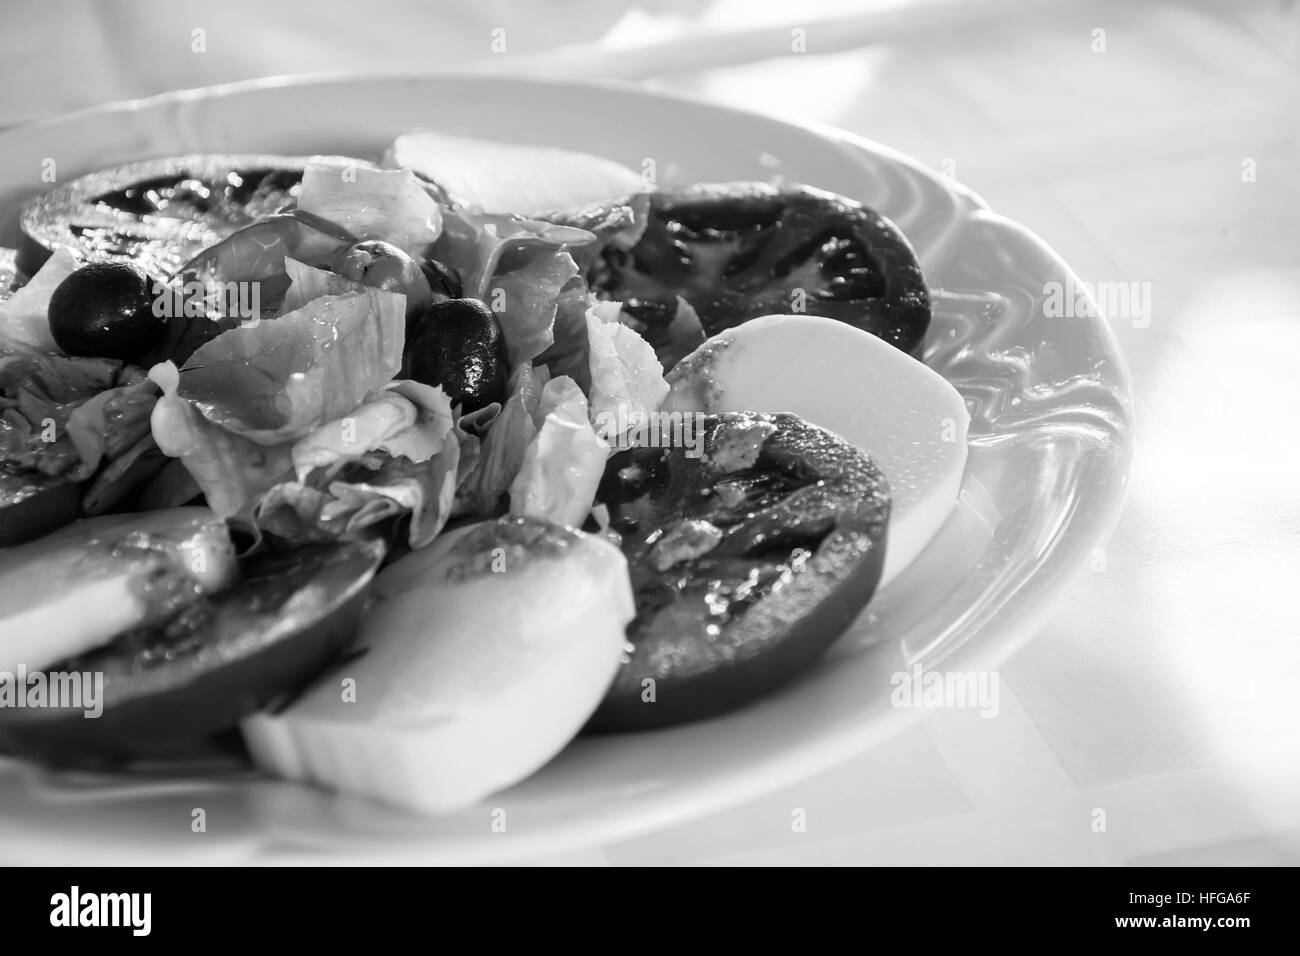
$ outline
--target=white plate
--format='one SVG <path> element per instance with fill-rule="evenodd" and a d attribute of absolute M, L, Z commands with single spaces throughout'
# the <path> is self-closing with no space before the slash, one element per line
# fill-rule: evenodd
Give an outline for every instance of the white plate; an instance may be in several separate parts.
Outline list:
<path fill-rule="evenodd" d="M 1029 231 L 992 213 L 974 195 L 892 151 L 853 136 L 629 88 L 481 78 L 321 78 L 235 84 L 114 105 L 0 132 L 0 243 L 12 245 L 19 202 L 44 188 L 42 161 L 54 158 L 60 180 L 127 160 L 201 151 L 377 155 L 394 134 L 419 126 L 502 140 L 574 148 L 608 156 L 639 170 L 652 160 L 660 182 L 785 178 L 848 194 L 892 217 L 918 249 L 936 305 L 925 358 L 959 388 L 971 408 L 970 454 L 961 502 L 932 546 L 885 590 L 815 672 L 755 706 L 721 719 L 642 735 L 580 739 L 538 775 L 476 809 L 431 820 L 214 766 L 159 780 L 55 774 L 0 761 L 0 856 L 9 862 L 158 862 L 362 860 L 392 862 L 467 862 L 560 853 L 701 815 L 832 766 L 894 732 L 917 711 L 890 707 L 890 676 L 918 662 L 928 669 L 994 668 L 1034 634 L 1063 588 L 1110 532 L 1123 496 L 1132 442 L 1128 372 L 1103 319 L 1092 317 L 1046 319 L 1042 307 L 1045 283 L 1072 279 L 1068 267 Z M 195 808 L 206 811 L 206 834 L 190 832 Z M 494 832 L 495 809 L 505 810 L 506 832 Z"/>

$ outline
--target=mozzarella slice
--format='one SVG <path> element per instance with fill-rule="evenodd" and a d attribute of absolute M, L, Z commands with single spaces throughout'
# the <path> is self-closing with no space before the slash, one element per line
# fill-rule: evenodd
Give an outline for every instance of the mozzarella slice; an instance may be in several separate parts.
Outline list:
<path fill-rule="evenodd" d="M 431 132 L 414 132 L 398 136 L 384 158 L 385 167 L 408 167 L 440 184 L 453 199 L 487 213 L 528 213 L 576 207 L 632 194 L 645 188 L 642 178 L 625 166 L 605 158 L 570 150 L 527 146 Z"/>
<path fill-rule="evenodd" d="M 502 519 L 449 535 L 393 563 L 374 580 L 373 603 L 363 618 L 355 649 L 365 653 L 325 675 L 285 712 L 250 717 L 241 727 L 256 764 L 273 774 L 428 812 L 450 811 L 467 806 L 532 774 L 559 752 L 580 729 L 602 699 L 621 661 L 626 626 L 635 614 L 626 563 L 620 551 L 607 540 L 533 519 Z"/>
<path fill-rule="evenodd" d="M 961 395 L 938 373 L 875 336 L 843 322 L 811 315 L 773 315 L 753 319 L 709 339 L 668 374 L 671 390 L 663 408 L 668 411 L 719 411 L 790 412 L 837 434 L 866 451 L 883 471 L 890 487 L 892 502 L 882 586 L 910 564 L 942 526 L 958 497 L 967 454 L 966 438 L 969 416 Z"/>

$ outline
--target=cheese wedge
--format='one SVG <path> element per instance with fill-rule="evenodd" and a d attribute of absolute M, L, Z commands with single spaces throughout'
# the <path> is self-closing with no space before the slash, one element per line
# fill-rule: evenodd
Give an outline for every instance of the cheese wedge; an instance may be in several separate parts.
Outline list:
<path fill-rule="evenodd" d="M 646 188 L 640 175 L 609 159 L 575 151 L 511 144 L 431 132 L 414 132 L 398 136 L 384 157 L 385 167 L 407 167 L 441 185 L 454 200 L 482 212 L 527 214 L 576 207 L 629 195 Z"/>
<path fill-rule="evenodd" d="M 443 536 L 429 547 L 399 559 L 378 575 L 353 651 L 284 712 L 256 714 L 241 726 L 256 765 L 273 774 L 425 812 L 450 811 L 468 806 L 532 774 L 558 753 L 578 732 L 604 696 L 623 655 L 625 627 L 635 614 L 626 563 L 620 551 L 606 539 L 529 518 L 504 518 Z"/>
<path fill-rule="evenodd" d="M 668 374 L 671 389 L 663 409 L 670 411 L 719 411 L 790 412 L 837 434 L 866 451 L 883 471 L 893 495 L 882 586 L 909 565 L 942 526 L 958 497 L 966 459 L 969 416 L 961 395 L 938 373 L 875 336 L 843 322 L 811 315 L 773 315 L 752 319 L 709 339 Z"/>

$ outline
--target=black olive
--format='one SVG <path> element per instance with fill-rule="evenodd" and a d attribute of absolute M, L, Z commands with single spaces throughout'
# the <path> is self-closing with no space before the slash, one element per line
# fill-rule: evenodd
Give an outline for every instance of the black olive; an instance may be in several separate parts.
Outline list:
<path fill-rule="evenodd" d="M 152 351 L 161 341 L 165 327 L 163 318 L 154 313 L 154 282 L 142 269 L 128 262 L 101 262 L 83 266 L 64 279 L 52 294 L 48 309 L 50 329 L 55 342 L 66 353 L 76 356 L 111 358 L 134 362 Z"/>
<path fill-rule="evenodd" d="M 451 299 L 431 305 L 419 323 L 416 337 L 408 344 L 407 365 L 410 377 L 425 384 L 441 386 L 454 405 L 461 405 L 463 413 L 474 411 L 496 401 L 504 401 L 509 368 L 506 343 L 499 320 L 481 301 L 473 299 Z"/>

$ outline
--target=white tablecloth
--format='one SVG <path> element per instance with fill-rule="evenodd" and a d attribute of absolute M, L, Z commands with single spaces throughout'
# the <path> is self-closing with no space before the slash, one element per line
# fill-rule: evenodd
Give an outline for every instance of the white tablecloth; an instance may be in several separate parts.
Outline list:
<path fill-rule="evenodd" d="M 1150 282 L 1151 323 L 1114 322 L 1135 377 L 1139 435 L 1128 503 L 1115 537 L 1036 640 L 1003 667 L 1000 719 L 983 721 L 972 711 L 936 711 L 893 740 L 829 772 L 714 816 L 568 858 L 575 863 L 1300 863 L 1300 722 L 1295 688 L 1300 669 L 1300 153 L 1300 19 L 1293 4 L 1274 0 L 1233 3 L 1019 4 L 976 0 L 936 15 L 871 19 L 864 2 L 649 2 L 634 7 L 588 0 L 535 4 L 476 1 L 445 10 L 426 3 L 102 2 L 9 0 L 4 7 L 0 125 L 117 98 L 272 73 L 472 66 L 622 76 L 750 107 L 833 123 L 891 145 L 955 175 L 995 207 L 1039 232 L 1086 280 Z M 654 54 L 609 51 L 649 42 L 663 44 Z M 806 831 L 792 831 L 791 809 L 806 810 Z M 601 40 L 557 60 L 547 51 Z"/>

